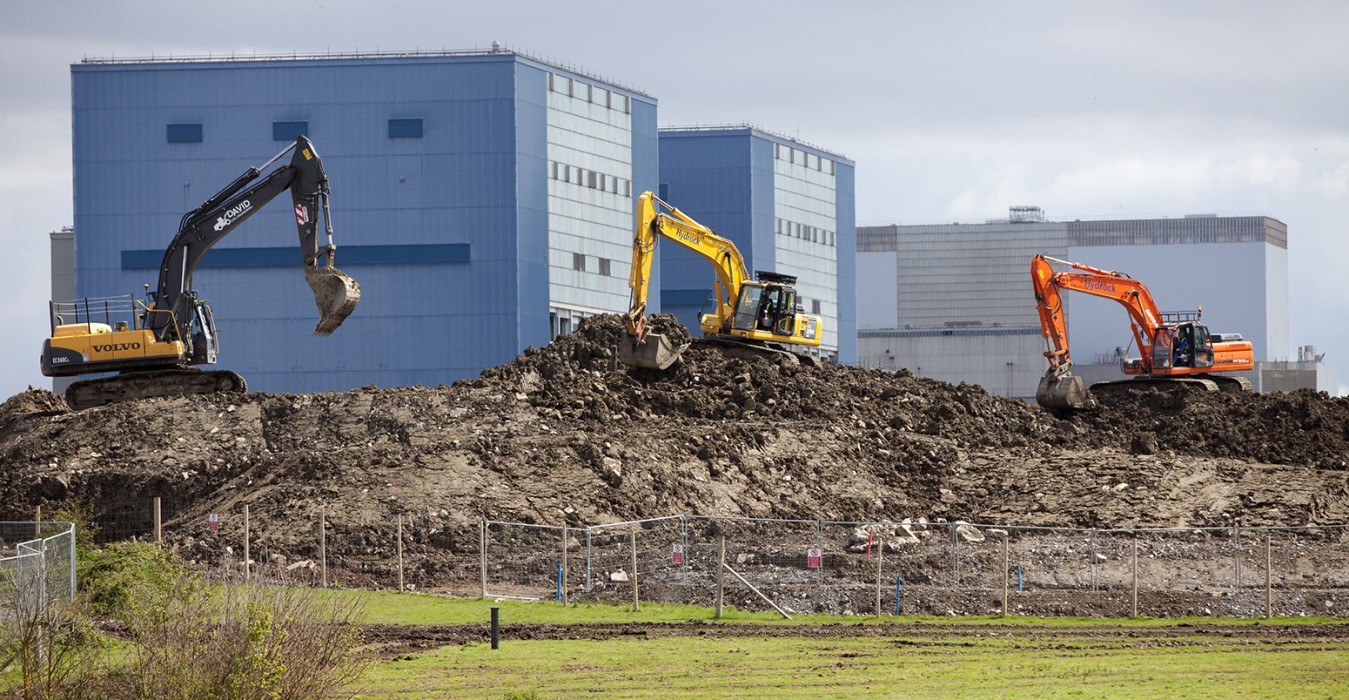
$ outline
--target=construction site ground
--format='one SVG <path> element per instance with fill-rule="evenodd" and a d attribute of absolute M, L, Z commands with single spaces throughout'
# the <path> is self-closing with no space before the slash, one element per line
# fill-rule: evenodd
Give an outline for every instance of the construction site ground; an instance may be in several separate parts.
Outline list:
<path fill-rule="evenodd" d="M 365 388 L 325 394 L 234 393 L 144 400 L 74 412 L 48 390 L 30 389 L 0 404 L 0 520 L 24 520 L 77 503 L 106 514 L 161 494 L 175 503 L 163 536 L 190 560 L 206 563 L 223 556 L 212 539 L 200 536 L 208 515 L 248 503 L 256 515 L 251 538 L 292 558 L 315 555 L 313 512 L 321 506 L 333 531 L 333 566 L 355 561 L 389 542 L 402 515 L 413 583 L 434 591 L 448 569 L 434 560 L 438 552 L 477 550 L 481 519 L 578 527 L 679 514 L 868 522 L 926 518 L 992 524 L 1091 528 L 1293 526 L 1349 523 L 1349 400 L 1314 392 L 1237 394 L 1155 390 L 1116 398 L 1098 411 L 1060 415 L 965 384 L 953 385 L 912 375 L 800 360 L 793 355 L 694 342 L 680 363 L 664 371 L 625 368 L 615 360 L 622 318 L 609 314 L 586 320 L 577 331 L 471 379 L 437 387 Z M 1344 585 L 1348 544 L 1337 537 L 1319 538 L 1306 553 L 1322 585 Z M 656 316 L 652 328 L 680 340 L 690 334 L 670 316 Z M 1341 589 L 1311 603 L 1342 615 Z M 336 574 L 359 586 L 362 576 L 355 570 Z M 960 610 L 988 613 L 985 599 Z M 1055 606 L 1023 612 L 1061 614 Z"/>

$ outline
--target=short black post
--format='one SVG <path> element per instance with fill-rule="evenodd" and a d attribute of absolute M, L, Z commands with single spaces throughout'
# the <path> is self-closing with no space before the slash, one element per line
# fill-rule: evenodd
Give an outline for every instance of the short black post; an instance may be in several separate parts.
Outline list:
<path fill-rule="evenodd" d="M 493 606 L 491 609 L 491 648 L 496 651 L 499 647 L 499 608 Z"/>

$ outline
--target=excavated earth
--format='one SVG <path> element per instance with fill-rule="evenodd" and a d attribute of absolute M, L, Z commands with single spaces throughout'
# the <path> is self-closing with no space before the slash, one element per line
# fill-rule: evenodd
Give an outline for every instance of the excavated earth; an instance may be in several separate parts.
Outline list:
<path fill-rule="evenodd" d="M 610 315 L 589 319 L 574 333 L 453 386 L 377 389 L 306 395 L 249 393 L 155 399 L 72 412 L 51 392 L 31 389 L 0 404 L 0 520 L 30 520 L 34 510 L 84 502 L 100 514 L 148 512 L 143 503 L 156 494 L 166 502 L 166 538 L 195 559 L 212 557 L 202 526 L 209 513 L 237 512 L 246 503 L 254 515 L 252 536 L 277 551 L 312 556 L 315 510 L 323 507 L 337 555 L 374 552 L 404 515 L 410 543 L 476 551 L 479 520 L 582 526 L 678 514 L 859 521 L 929 518 L 996 524 L 1108 528 L 1349 524 L 1349 400 L 1308 391 L 1254 395 L 1156 391 L 1116 399 L 1097 412 L 1059 415 L 964 384 L 954 385 L 900 373 L 798 361 L 796 356 L 695 341 L 680 363 L 664 371 L 629 369 L 615 361 L 622 317 Z M 125 528 L 104 526 L 104 536 L 148 535 L 148 515 Z M 670 316 L 656 316 L 654 330 L 685 339 L 689 332 Z"/>

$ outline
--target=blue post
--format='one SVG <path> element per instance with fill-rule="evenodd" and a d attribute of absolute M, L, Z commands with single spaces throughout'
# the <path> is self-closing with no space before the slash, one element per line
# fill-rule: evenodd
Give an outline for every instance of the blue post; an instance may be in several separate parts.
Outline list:
<path fill-rule="evenodd" d="M 561 564 L 557 564 L 557 587 L 556 598 L 557 602 L 562 603 L 563 576 L 563 568 Z"/>
<path fill-rule="evenodd" d="M 1017 587 L 1018 593 L 1022 593 L 1022 570 L 1019 565 L 1016 570 L 1017 576 Z"/>
<path fill-rule="evenodd" d="M 896 591 L 895 614 L 897 616 L 901 615 L 902 611 L 902 588 L 901 579 L 898 575 L 896 578 Z"/>

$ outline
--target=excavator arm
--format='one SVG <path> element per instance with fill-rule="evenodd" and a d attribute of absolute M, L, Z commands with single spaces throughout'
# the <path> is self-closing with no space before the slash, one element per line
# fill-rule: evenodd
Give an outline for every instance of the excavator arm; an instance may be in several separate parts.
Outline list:
<path fill-rule="evenodd" d="M 328 204 L 328 180 L 321 160 L 310 141 L 303 135 L 262 166 L 250 168 L 223 189 L 184 216 L 177 233 L 166 249 L 159 272 L 151 313 L 147 313 L 145 325 L 162 341 L 189 337 L 183 327 L 193 317 L 196 300 L 192 287 L 193 273 L 209 249 L 288 188 L 291 193 L 306 279 L 314 293 L 320 316 L 314 335 L 327 335 L 337 328 L 354 309 L 360 297 L 360 286 L 334 267 L 335 250 Z M 292 160 L 259 180 L 263 170 L 291 152 Z M 321 211 L 328 240 L 322 247 L 318 241 L 318 219 Z"/>
<path fill-rule="evenodd" d="M 1125 274 L 1061 260 L 1038 254 L 1032 259 L 1031 274 L 1035 297 L 1043 334 L 1047 342 L 1046 356 L 1050 371 L 1062 374 L 1071 366 L 1071 357 L 1061 294 L 1064 289 L 1115 300 L 1125 307 L 1131 321 L 1131 329 L 1140 348 L 1149 347 L 1163 316 L 1146 286 Z M 1050 262 L 1067 265 L 1078 272 L 1054 272 Z M 1150 363 L 1150 358 L 1144 353 L 1143 363 Z"/>
<path fill-rule="evenodd" d="M 714 290 L 715 306 L 713 316 L 724 321 L 729 320 L 733 313 L 733 295 L 750 278 L 743 258 L 732 241 L 722 237 L 648 191 L 639 196 L 637 207 L 637 223 L 633 249 L 633 261 L 629 283 L 632 290 L 630 309 L 626 317 L 628 331 L 639 343 L 643 338 L 651 269 L 658 237 L 664 237 L 688 248 L 706 259 L 713 267 L 717 277 Z"/>

